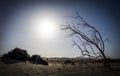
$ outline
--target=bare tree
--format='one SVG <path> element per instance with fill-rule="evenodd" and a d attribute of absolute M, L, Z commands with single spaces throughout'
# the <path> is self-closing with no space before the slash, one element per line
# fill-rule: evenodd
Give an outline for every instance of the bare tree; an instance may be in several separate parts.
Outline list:
<path fill-rule="evenodd" d="M 90 25 L 76 12 L 76 15 L 74 16 L 68 16 L 64 17 L 67 18 L 68 22 L 67 20 L 66 24 L 63 24 L 61 29 L 64 30 L 69 30 L 71 33 L 69 35 L 71 38 L 72 36 L 73 44 L 71 45 L 76 46 L 78 47 L 80 51 L 83 56 L 86 56 L 90 58 L 102 58 L 104 61 L 104 65 L 105 67 L 109 67 L 110 65 L 108 60 L 105 54 L 104 55 L 105 47 L 104 41 L 108 39 L 103 40 L 103 38 L 100 32 L 94 27 Z M 68 18 L 71 19 L 73 20 L 68 20 Z"/>

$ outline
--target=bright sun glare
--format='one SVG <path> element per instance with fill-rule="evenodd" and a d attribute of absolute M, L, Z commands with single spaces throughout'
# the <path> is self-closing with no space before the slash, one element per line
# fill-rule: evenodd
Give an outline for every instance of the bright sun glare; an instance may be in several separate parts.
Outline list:
<path fill-rule="evenodd" d="M 40 27 L 38 27 L 39 33 L 41 33 L 42 37 L 43 36 L 49 37 L 54 35 L 53 34 L 55 33 L 55 22 L 49 19 L 43 19 L 41 23 L 40 22 Z"/>
<path fill-rule="evenodd" d="M 57 23 L 56 19 L 51 17 L 52 16 L 46 16 L 48 17 L 45 16 L 38 18 L 35 18 L 33 22 L 34 22 L 33 26 L 34 25 L 32 29 L 34 30 L 34 33 L 37 37 L 48 38 L 54 37 L 57 31 L 56 32 L 57 28 Z"/>

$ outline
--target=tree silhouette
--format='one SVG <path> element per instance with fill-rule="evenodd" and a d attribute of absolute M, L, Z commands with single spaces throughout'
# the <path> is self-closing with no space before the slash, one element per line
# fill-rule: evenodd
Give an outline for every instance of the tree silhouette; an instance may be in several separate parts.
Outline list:
<path fill-rule="evenodd" d="M 14 49 L 10 51 L 6 54 L 3 54 L 5 55 L 1 58 L 5 59 L 3 58 L 12 59 L 23 61 L 26 61 L 30 59 L 30 55 L 28 54 L 26 50 L 18 48 L 14 48 Z"/>
<path fill-rule="evenodd" d="M 104 55 L 105 47 L 105 43 L 104 45 L 105 40 L 106 40 L 108 39 L 103 40 L 103 38 L 101 34 L 95 27 L 90 25 L 76 12 L 76 15 L 74 16 L 68 16 L 64 17 L 68 19 L 67 20 L 66 24 L 63 24 L 61 29 L 64 30 L 69 30 L 71 33 L 69 35 L 71 38 L 72 36 L 73 44 L 71 45 L 76 46 L 78 47 L 80 51 L 83 56 L 86 56 L 90 58 L 103 58 L 104 62 L 104 66 L 107 67 L 111 66 L 110 65 L 108 60 L 105 54 Z"/>
<path fill-rule="evenodd" d="M 40 55 L 32 55 L 30 59 L 30 62 L 34 64 L 39 64 L 48 65 L 48 62 L 42 59 L 44 58 L 40 57 Z"/>

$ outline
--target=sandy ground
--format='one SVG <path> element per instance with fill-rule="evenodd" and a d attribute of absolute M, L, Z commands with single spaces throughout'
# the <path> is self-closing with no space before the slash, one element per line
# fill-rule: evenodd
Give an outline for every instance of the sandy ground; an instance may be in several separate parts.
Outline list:
<path fill-rule="evenodd" d="M 39 65 L 28 63 L 23 62 L 11 64 L 5 64 L 1 62 L 0 63 L 0 76 L 120 76 L 120 63 L 114 63 L 110 64 L 113 66 L 110 68 L 104 68 L 100 65 L 96 63 L 97 64 L 93 64 L 89 67 L 84 64 L 85 65 L 67 65 L 65 66 L 61 64 L 57 63 L 56 65 L 52 63 L 49 64 L 49 66 Z"/>

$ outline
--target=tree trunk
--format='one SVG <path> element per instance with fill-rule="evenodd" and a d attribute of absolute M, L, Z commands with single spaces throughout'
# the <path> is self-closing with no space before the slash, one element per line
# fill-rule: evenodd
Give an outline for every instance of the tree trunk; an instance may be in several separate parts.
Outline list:
<path fill-rule="evenodd" d="M 105 55 L 101 49 L 100 51 L 104 59 L 104 65 L 102 66 L 106 67 L 110 67 L 109 59 L 107 59 Z"/>

